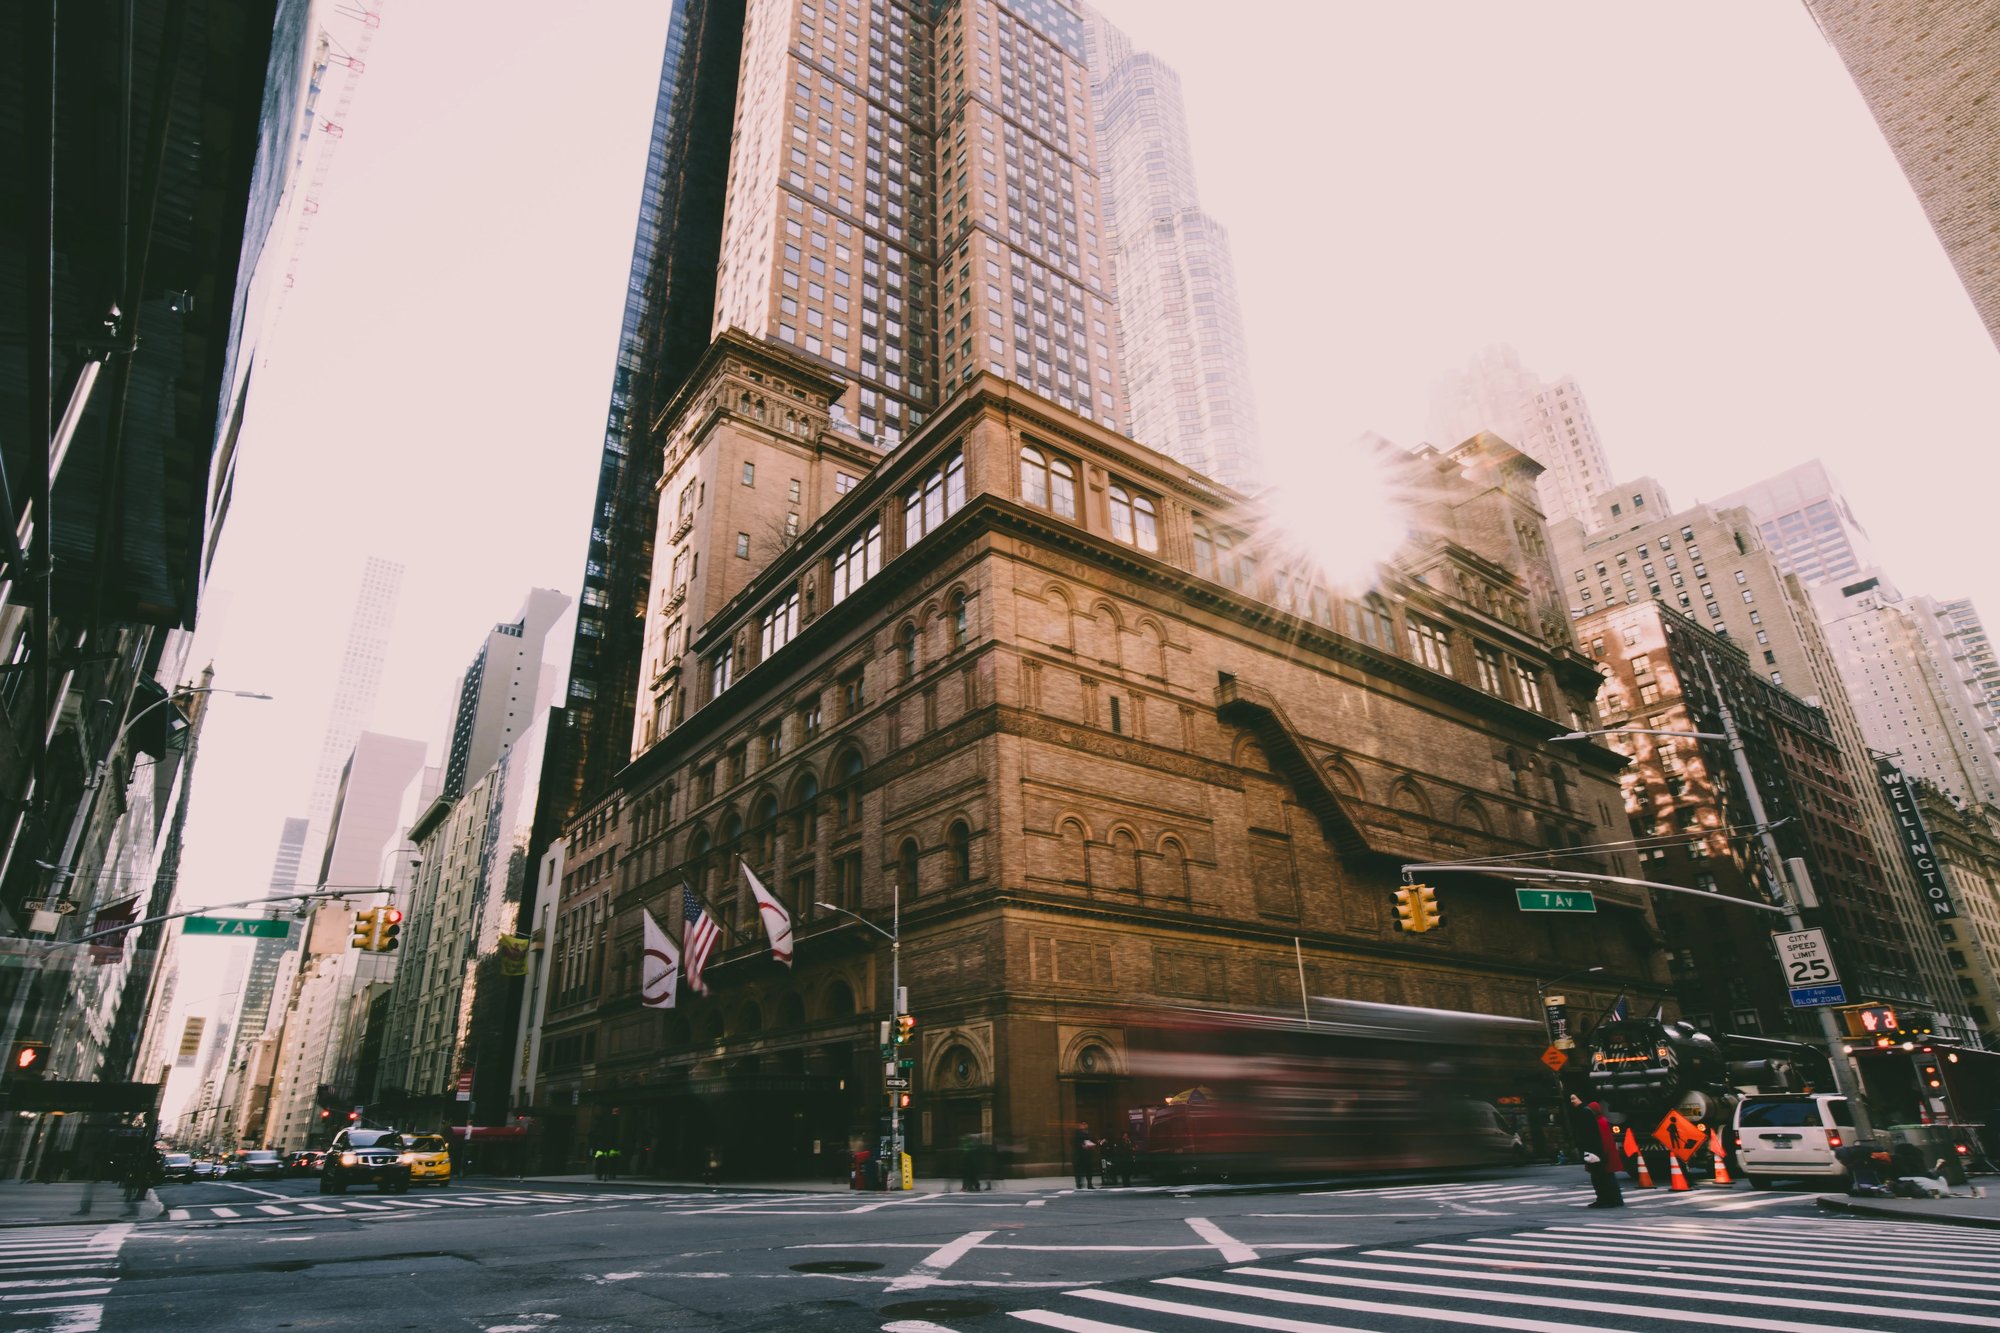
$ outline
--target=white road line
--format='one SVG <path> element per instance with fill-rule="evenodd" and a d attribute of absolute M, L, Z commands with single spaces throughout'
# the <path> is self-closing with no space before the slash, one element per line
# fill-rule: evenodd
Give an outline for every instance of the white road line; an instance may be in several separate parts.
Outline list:
<path fill-rule="evenodd" d="M 177 1208 L 170 1210 L 168 1216 L 170 1221 L 180 1222 L 187 1221 L 191 1215 L 188 1209 L 184 1208 Z"/>
<path fill-rule="evenodd" d="M 0 1289 L 65 1287 L 91 1284 L 105 1281 L 103 1277 L 64 1277 L 23 1280 L 17 1281 L 0 1281 Z"/>
<path fill-rule="evenodd" d="M 1537 1275 L 1516 1275 L 1460 1269 L 1431 1268 L 1416 1264 L 1379 1262 L 1349 1258 L 1306 1258 L 1299 1262 L 1321 1268 L 1405 1274 L 1461 1281 L 1546 1285 L 1546 1279 Z M 1773 1297 L 1744 1292 L 1719 1293 L 1683 1286 L 1674 1293 L 1677 1301 L 1710 1302 L 1777 1308 L 1790 1311 L 1818 1311 L 1832 1314 L 1867 1315 L 1882 1313 L 1882 1306 L 1808 1299 L 1796 1296 Z M 1571 1277 L 1563 1280 L 1562 1290 L 1634 1294 L 1655 1299 L 1660 1295 L 1656 1287 L 1641 1284 Z M 1901 1311 L 1902 1316 L 1918 1315 L 1932 1321 L 1978 1327 L 2000 1327 L 2000 1318 L 1935 1310 Z M 1264 1275 L 1277 1276 L 1279 1270 L 1255 1270 Z"/>
<path fill-rule="evenodd" d="M 1754 1239 L 1760 1253 L 1770 1255 L 1797 1255 L 1804 1259 L 1832 1261 L 1842 1258 L 1851 1263 L 1855 1254 L 1850 1240 L 1774 1238 L 1767 1231 L 1754 1234 Z M 1897 1258 L 1902 1260 L 1950 1258 L 1959 1266 L 2000 1272 L 2000 1251 L 1994 1252 L 1991 1259 L 1969 1258 L 1970 1251 L 1959 1248 L 1940 1248 L 1912 1242 L 1898 1244 Z M 1876 1256 L 1869 1256 L 1870 1273 L 1887 1270 L 1918 1273 L 1932 1270 L 1928 1267 L 1888 1262 Z M 1732 1253 L 1725 1240 L 1697 1241 L 1697 1247 L 1713 1252 Z M 1597 1228 L 1558 1227 L 1547 1229 L 1553 1233 L 1591 1235 Z M 1602 1231 L 1630 1232 L 1630 1228 L 1607 1228 Z M 1650 1233 L 1650 1238 L 1661 1239 L 1657 1233 Z"/>
<path fill-rule="evenodd" d="M 1232 1263 L 1254 1261 L 1260 1257 L 1257 1250 L 1236 1240 L 1206 1218 L 1190 1217 L 1185 1219 L 1189 1227 L 1200 1237 L 1219 1250 L 1224 1261 Z"/>
<path fill-rule="evenodd" d="M 269 1204 L 256 1205 L 258 1211 L 279 1216 L 293 1216 L 289 1209 Z"/>
<path fill-rule="evenodd" d="M 1359 1333 L 1348 1326 L 1249 1313 L 1093 1289 L 1078 1289 L 1065 1294 L 1112 1304 L 1288 1333 Z M 1583 1333 L 1576 1325 L 1521 1319 L 1485 1312 L 1471 1313 L 1449 1310 L 1354 1303 L 1381 1313 L 1404 1315 L 1421 1314 L 1437 1320 L 1486 1328 L 1505 1328 L 1527 1333 Z M 1166 1284 L 1233 1294 L 1244 1291 L 1262 1294 L 1268 1289 L 1236 1287 L 1228 1284 L 1201 1283 L 1191 1279 L 1170 1279 Z"/>
<path fill-rule="evenodd" d="M 287 1199 L 293 1197 L 280 1192 L 258 1189 L 245 1185 L 228 1182 L 213 1182 L 224 1187 L 243 1191 L 247 1193 L 273 1199 Z"/>
<path fill-rule="evenodd" d="M 1145 1333 L 1132 1327 L 1041 1310 L 1009 1311 L 1013 1317 L 1045 1326 L 1064 1330 L 1068 1333 Z"/>
<path fill-rule="evenodd" d="M 1803 1202 L 1795 1196 L 1765 1194 L 1760 1196 L 1743 1198 L 1732 1202 L 1715 1204 L 1709 1211 L 1718 1212 L 1731 1212 L 1770 1205 Z"/>
<path fill-rule="evenodd" d="M 1852 1281 L 1855 1274 L 1854 1262 L 1803 1265 L 1795 1262 L 1759 1263 L 1739 1255 L 1733 1258 L 1705 1257 L 1701 1259 L 1621 1257 L 1619 1261 L 1629 1265 L 1644 1264 L 1657 1271 L 1716 1270 L 1724 1274 L 1743 1271 L 1821 1277 L 1833 1281 Z M 1554 1255 L 1593 1259 L 1603 1264 L 1608 1256 L 1604 1246 L 1553 1246 L 1520 1240 L 1498 1242 L 1475 1240 L 1470 1246 L 1447 1243 L 1425 1243 L 1424 1248 L 1456 1250 L 1465 1249 L 1542 1259 Z M 1871 1272 L 1867 1276 L 1871 1283 L 1900 1287 L 1939 1288 L 1989 1293 L 1994 1289 L 1992 1282 L 1962 1283 L 1940 1278 L 1899 1277 Z"/>
<path fill-rule="evenodd" d="M 0 1293 L 0 1302 L 39 1301 L 54 1298 L 66 1298 L 107 1295 L 113 1289 L 109 1286 L 100 1287 L 12 1294 Z"/>
<path fill-rule="evenodd" d="M 342 1209 L 331 1205 L 308 1202 L 301 1202 L 298 1207 L 323 1214 L 341 1214 Z"/>
<path fill-rule="evenodd" d="M 347 1203 L 346 1207 L 350 1209 L 356 1209 L 370 1211 L 393 1211 L 386 1205 L 356 1201 Z"/>
<path fill-rule="evenodd" d="M 890 1283 L 887 1292 L 897 1292 L 934 1285 L 940 1275 L 983 1241 L 993 1235 L 992 1230 L 967 1233 L 936 1249 L 919 1261 L 909 1274 Z"/>
<path fill-rule="evenodd" d="M 1534 1261 L 1511 1254 L 1496 1255 L 1464 1254 L 1438 1257 L 1441 1262 L 1464 1264 L 1502 1266 L 1511 1270 L 1536 1270 L 1545 1272 L 1598 1274 L 1606 1271 L 1602 1257 L 1587 1261 L 1566 1262 Z M 1793 1282 L 1745 1277 L 1737 1274 L 1702 1274 L 1695 1279 L 1770 1290 L 1800 1290 L 1818 1293 L 1828 1289 L 1825 1282 Z M 1921 1299 L 1931 1302 L 2000 1308 L 2000 1299 L 1946 1295 L 1927 1291 Z M 1429 1254 L 1387 1250 L 1367 1250 L 1364 1254 L 1396 1258 L 1429 1259 Z M 1627 1267 L 1627 1275 L 1663 1276 L 1672 1270 L 1654 1269 L 1638 1270 Z M 1895 1292 L 1886 1294 L 1900 1297 L 1905 1293 Z"/>
<path fill-rule="evenodd" d="M 240 1215 L 237 1210 L 223 1206 L 212 1206 L 210 1211 L 214 1216 L 221 1217 L 228 1217 L 232 1218 Z"/>

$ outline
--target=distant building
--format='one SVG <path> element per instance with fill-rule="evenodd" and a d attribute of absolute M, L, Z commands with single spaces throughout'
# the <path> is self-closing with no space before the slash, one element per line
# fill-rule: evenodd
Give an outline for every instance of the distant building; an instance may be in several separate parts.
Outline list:
<path fill-rule="evenodd" d="M 1638 478 L 1599 495 L 1596 532 L 1572 520 L 1555 526 L 1550 537 L 1557 568 L 1584 616 L 1577 624 L 1593 655 L 1607 661 L 1618 645 L 1595 628 L 1609 610 L 1658 602 L 1727 640 L 1747 657 L 1747 666 L 1819 710 L 1839 755 L 1841 781 L 1858 821 L 1852 828 L 1867 845 L 1860 858 L 1875 870 L 1853 882 L 1835 910 L 1842 930 L 1852 932 L 1866 969 L 1851 978 L 1878 998 L 1906 1007 L 1919 1003 L 1934 1015 L 1938 1031 L 1969 1040 L 1974 1029 L 1913 876 L 1899 850 L 1903 842 L 1878 782 L 1874 759 L 1823 632 L 1796 577 L 1782 573 L 1745 508 L 1698 505 L 1676 510 L 1653 478 Z M 1660 692 L 1661 683 L 1637 679 L 1637 692 Z"/>
<path fill-rule="evenodd" d="M 2000 35 L 1990 6 L 1954 0 L 1807 0 L 1808 10 L 1846 65 L 1991 335 L 2000 346 L 2000 235 L 1990 225 L 2000 203 Z"/>
<path fill-rule="evenodd" d="M 1087 8 L 1084 27 L 1100 172 L 1101 216 L 1117 289 L 1117 331 L 1127 395 L 1126 433 L 1215 481 L 1247 493 L 1263 481 L 1262 449 L 1228 232 L 1201 207 L 1178 74 L 1153 54 L 1135 50 L 1127 35 Z"/>
<path fill-rule="evenodd" d="M 1930 597 L 1905 597 L 1883 573 L 1870 569 L 1850 583 L 1820 585 L 1811 594 L 1842 676 L 1848 682 L 1867 744 L 1895 759 L 1901 770 L 1959 802 L 2000 805 L 2000 753 L 1996 753 L 1995 734 L 1983 725 L 1989 715 L 1983 691 L 1965 677 L 1953 657 L 1948 622 Z"/>
<path fill-rule="evenodd" d="M 1992 734 L 2000 714 L 2000 659 L 1977 611 L 1970 598 L 1937 602 L 1935 612 L 1947 641 L 1947 656 L 1958 663 L 1961 676 L 1986 704 L 1985 729 Z"/>
<path fill-rule="evenodd" d="M 570 597 L 553 589 L 531 589 L 514 621 L 495 626 L 460 680 L 450 729 L 442 796 L 449 799 L 462 793 L 467 782 L 486 772 L 516 739 L 538 721 L 552 683 L 544 680 L 546 636 L 570 604 Z"/>
<path fill-rule="evenodd" d="M 1538 484 L 1540 505 L 1550 525 L 1571 517 L 1591 526 L 1596 493 L 1613 483 L 1611 471 L 1582 391 L 1573 376 L 1548 381 L 1523 367 L 1514 348 L 1498 345 L 1485 349 L 1464 368 L 1447 373 L 1434 386 L 1427 438 L 1435 442 L 1458 441 L 1481 431 L 1491 431 L 1535 460 L 1544 470 Z"/>
<path fill-rule="evenodd" d="M 1710 502 L 1716 510 L 1739 506 L 1749 509 L 1765 545 L 1773 551 L 1785 573 L 1796 573 L 1807 585 L 1849 580 L 1874 563 L 1869 539 L 1837 481 L 1820 460 L 1812 460 L 1759 482 L 1739 489 Z"/>
<path fill-rule="evenodd" d="M 360 734 L 370 723 L 385 663 L 405 569 L 401 564 L 370 555 L 364 559 L 360 584 L 348 627 L 307 809 L 310 826 L 306 845 L 315 848 L 324 846 L 339 783 Z"/>
<path fill-rule="evenodd" d="M 1976 1022 L 1987 1050 L 2000 1050 L 2000 809 L 1990 805 L 1969 806 L 1953 802 L 1925 783 L 1913 783 L 1909 787 L 1922 828 L 1913 831 L 1911 854 L 1935 853 L 1931 873 L 1943 877 L 1942 904 L 1934 928 L 1942 935 L 1963 1001 Z"/>

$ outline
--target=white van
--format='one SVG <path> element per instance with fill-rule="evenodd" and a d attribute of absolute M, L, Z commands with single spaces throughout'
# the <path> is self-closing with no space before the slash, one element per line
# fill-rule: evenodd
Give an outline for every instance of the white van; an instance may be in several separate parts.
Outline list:
<path fill-rule="evenodd" d="M 1734 1120 L 1734 1142 L 1741 1173 L 1754 1187 L 1764 1187 L 1777 1178 L 1812 1178 L 1844 1182 L 1850 1172 L 1836 1157 L 1836 1151 L 1855 1142 L 1854 1125 L 1847 1098 L 1835 1094 L 1807 1093 L 1799 1094 L 1749 1094 L 1737 1104 Z"/>

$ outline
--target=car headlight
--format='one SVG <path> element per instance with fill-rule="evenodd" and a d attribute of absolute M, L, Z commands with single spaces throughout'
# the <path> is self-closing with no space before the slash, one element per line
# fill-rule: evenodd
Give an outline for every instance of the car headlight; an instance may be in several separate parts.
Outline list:
<path fill-rule="evenodd" d="M 339 1158 L 341 1165 L 351 1167 L 357 1165 L 359 1160 L 358 1155 L 352 1152 L 343 1152 Z"/>
<path fill-rule="evenodd" d="M 397 1159 L 399 1163 L 406 1165 L 412 1164 L 415 1160 L 414 1155 L 410 1153 L 401 1153 Z"/>

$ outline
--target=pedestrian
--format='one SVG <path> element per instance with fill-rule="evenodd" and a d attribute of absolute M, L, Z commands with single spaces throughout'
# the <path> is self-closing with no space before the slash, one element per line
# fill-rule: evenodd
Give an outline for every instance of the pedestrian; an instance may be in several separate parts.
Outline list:
<path fill-rule="evenodd" d="M 1135 1145 L 1130 1132 L 1121 1133 L 1110 1149 L 1111 1170 L 1115 1170 L 1118 1184 L 1122 1187 L 1130 1187 L 1133 1182 L 1133 1171 L 1136 1152 Z"/>
<path fill-rule="evenodd" d="M 1076 1189 L 1095 1188 L 1097 1144 L 1092 1139 L 1086 1122 L 1078 1121 L 1073 1134 L 1073 1167 Z"/>
<path fill-rule="evenodd" d="M 606 1150 L 606 1165 L 605 1178 L 609 1180 L 616 1180 L 618 1171 L 620 1151 L 615 1145 Z"/>
<path fill-rule="evenodd" d="M 1599 1102 L 1583 1103 L 1579 1096 L 1572 1094 L 1572 1137 L 1587 1170 L 1596 1197 L 1588 1208 L 1623 1207 L 1622 1191 L 1617 1178 L 1616 1163 L 1621 1153 L 1616 1135 Z"/>
<path fill-rule="evenodd" d="M 722 1162 L 719 1145 L 710 1144 L 705 1153 L 705 1167 L 703 1177 L 704 1182 L 712 1185 L 719 1184 L 722 1170 Z"/>
<path fill-rule="evenodd" d="M 600 1147 L 593 1150 L 593 1159 L 594 1175 L 597 1180 L 602 1181 L 607 1179 L 608 1163 L 607 1149 Z"/>

